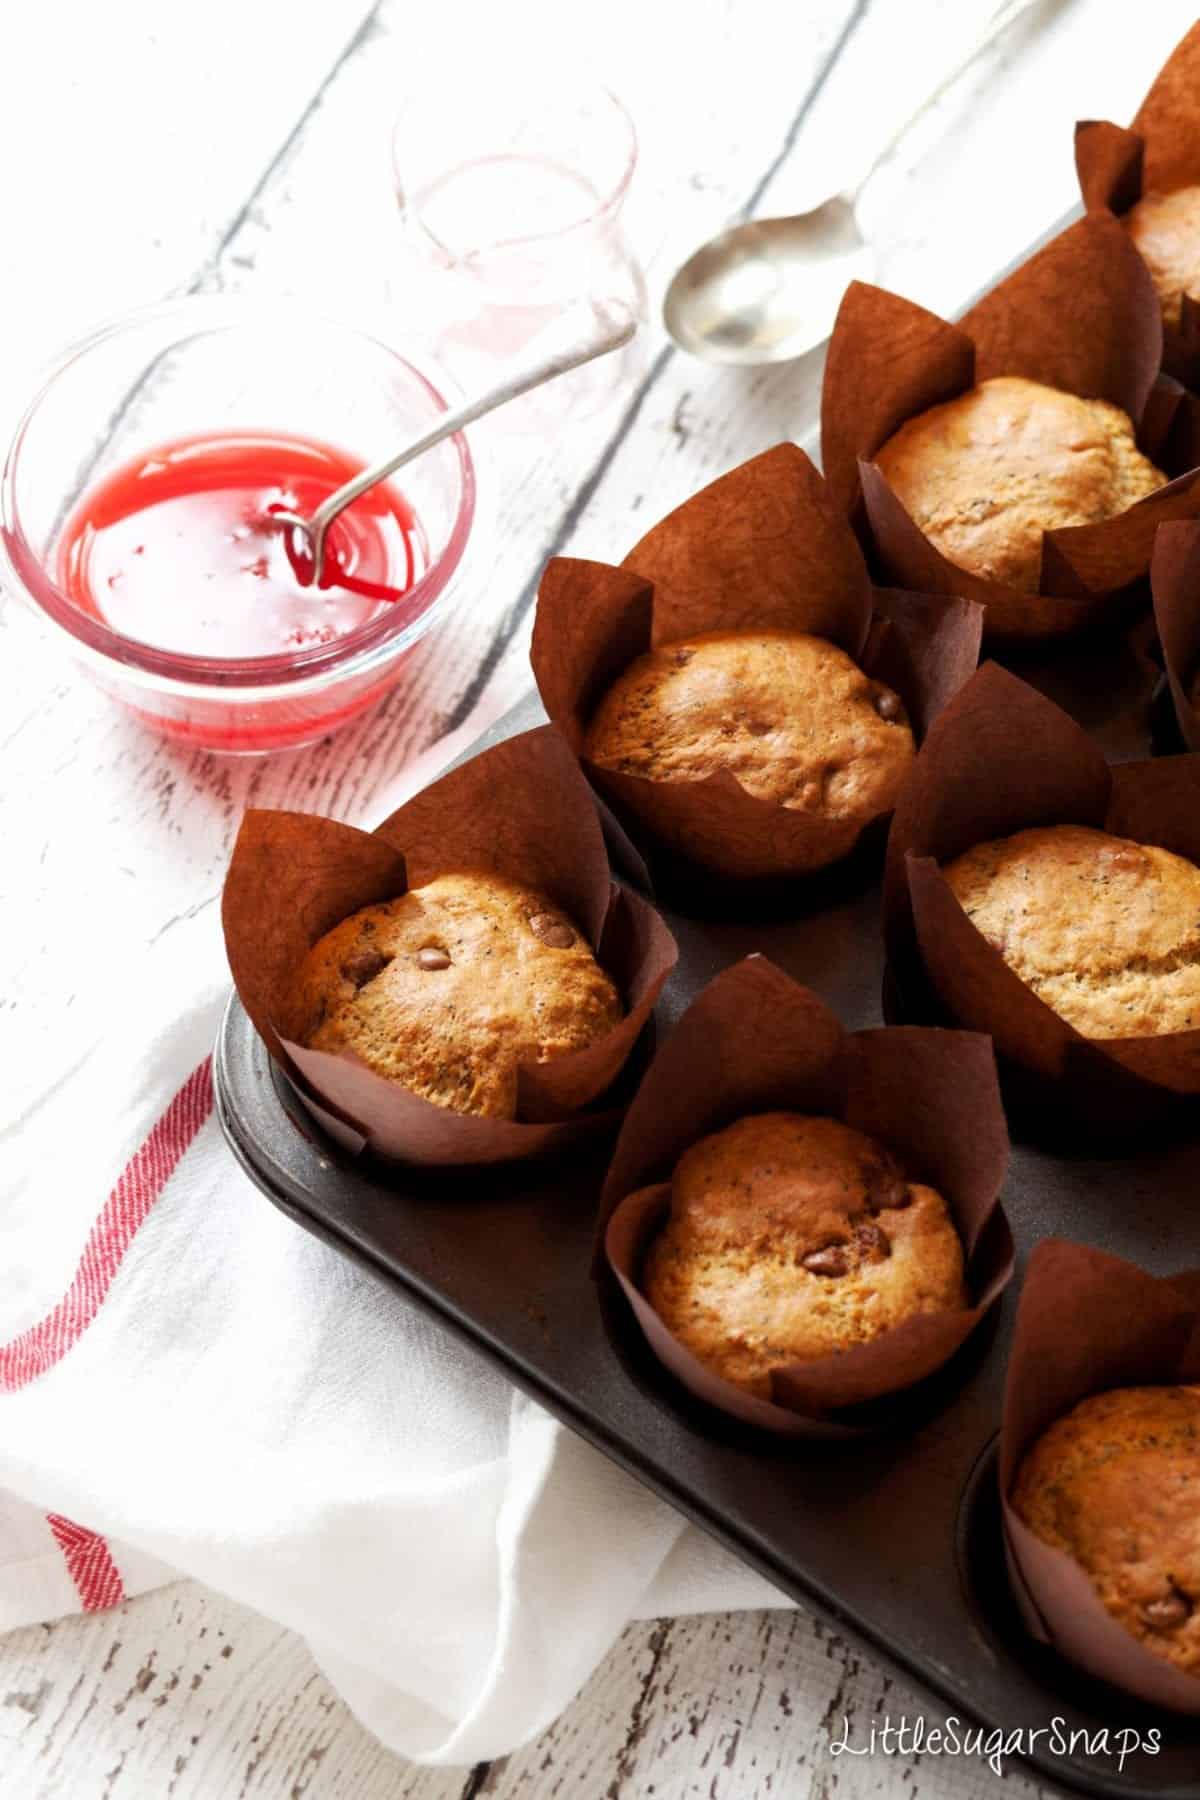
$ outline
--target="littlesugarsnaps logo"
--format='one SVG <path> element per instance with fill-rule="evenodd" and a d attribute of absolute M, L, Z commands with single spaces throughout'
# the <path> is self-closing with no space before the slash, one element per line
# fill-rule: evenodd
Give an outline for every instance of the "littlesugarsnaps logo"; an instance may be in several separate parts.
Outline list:
<path fill-rule="evenodd" d="M 1120 1773 L 1131 1756 L 1138 1752 L 1154 1756 L 1161 1751 L 1161 1731 L 1122 1727 L 1084 1728 L 1070 1727 L 1065 1719 L 1055 1715 L 1046 1726 L 1008 1729 L 970 1726 L 952 1714 L 943 1724 L 928 1724 L 923 1716 L 893 1718 L 889 1715 L 872 1723 L 868 1732 L 856 1738 L 850 1718 L 845 1715 L 831 1727 L 830 1756 L 940 1756 L 971 1757 L 986 1762 L 998 1778 L 1005 1774 L 1007 1759 L 1028 1757 L 1037 1751 L 1061 1758 L 1082 1756 L 1110 1761 Z"/>

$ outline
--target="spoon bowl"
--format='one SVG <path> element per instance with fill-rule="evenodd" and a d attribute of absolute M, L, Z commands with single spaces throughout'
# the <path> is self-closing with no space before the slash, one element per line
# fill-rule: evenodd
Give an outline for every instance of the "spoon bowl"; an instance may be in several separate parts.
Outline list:
<path fill-rule="evenodd" d="M 875 272 L 875 254 L 860 234 L 853 205 L 838 195 L 811 212 L 796 216 L 750 222 L 732 227 L 706 244 L 679 268 L 666 293 L 663 310 L 666 327 L 680 347 L 713 364 L 747 365 L 785 361 L 801 356 L 829 335 L 844 289 L 851 280 L 870 280 Z"/>
<path fill-rule="evenodd" d="M 987 47 L 1038 0 L 1003 0 L 974 36 L 954 49 L 940 79 L 924 93 L 916 107 L 891 129 L 851 185 L 820 200 L 808 189 L 809 205 L 792 215 L 737 224 L 710 240 L 681 266 L 671 282 L 663 302 L 663 322 L 680 348 L 710 363 L 747 366 L 787 361 L 804 355 L 830 334 L 845 287 L 853 280 L 871 280 L 876 274 L 876 256 L 859 229 L 855 205 L 867 181 L 913 123 L 935 103 Z"/>

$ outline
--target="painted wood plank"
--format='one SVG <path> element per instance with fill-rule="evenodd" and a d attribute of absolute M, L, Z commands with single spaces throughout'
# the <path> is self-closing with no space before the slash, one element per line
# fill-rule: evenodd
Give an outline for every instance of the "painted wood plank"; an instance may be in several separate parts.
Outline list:
<path fill-rule="evenodd" d="M 234 1800 L 370 1800 L 389 1794 L 409 1800 L 457 1800 L 467 1779 L 463 1771 L 409 1771 L 352 1719 L 296 1636 L 191 1583 L 179 1583 L 105 1614 L 22 1631 L 0 1641 L 0 1796 L 8 1800 Z"/>
<path fill-rule="evenodd" d="M 984 1759 L 834 1754 L 839 1739 L 861 1750 L 885 1719 L 938 1722 L 944 1716 L 924 1696 L 876 1669 L 820 1620 L 799 1611 L 714 1615 L 633 1625 L 552 1728 L 526 1748 L 477 1770 L 418 1769 L 395 1758 L 356 1723 L 293 1635 L 216 1595 L 185 1582 L 105 1615 L 12 1634 L 0 1647 L 0 1800 L 143 1800 L 421 1800 L 558 1800 L 574 1794 L 624 1800 L 749 1800 L 757 1796 L 850 1800 L 914 1791 L 925 1800 L 990 1800 L 996 1777 Z M 1028 1800 L 1045 1790 L 1008 1763 L 1006 1793 Z"/>
<path fill-rule="evenodd" d="M 931 1726 L 942 1716 L 930 1702 L 863 1659 L 823 1621 L 797 1610 L 658 1621 L 638 1641 L 630 1630 L 610 1663 L 634 1653 L 646 1679 L 603 1786 L 581 1788 L 617 1800 L 726 1800 L 775 1795 L 780 1800 L 867 1800 L 868 1796 L 915 1793 L 927 1800 L 986 1800 L 996 1779 L 985 1763 L 953 1758 L 836 1754 L 832 1746 L 844 1737 L 852 1747 L 866 1748 L 872 1725 L 923 1715 Z M 593 1707 L 603 1691 L 597 1679 L 543 1740 L 506 1762 L 493 1790 L 498 1800 L 534 1794 L 566 1794 L 589 1765 L 575 1754 L 574 1716 Z M 1040 1790 L 1010 1766 L 1006 1793 L 1028 1800 Z"/>

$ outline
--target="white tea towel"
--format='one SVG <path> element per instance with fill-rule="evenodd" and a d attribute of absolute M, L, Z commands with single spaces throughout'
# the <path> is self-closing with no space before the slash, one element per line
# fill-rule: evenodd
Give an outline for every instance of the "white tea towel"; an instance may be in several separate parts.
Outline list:
<path fill-rule="evenodd" d="M 215 906 L 179 927 L 141 990 L 125 994 L 117 1028 L 101 1025 L 64 1048 L 65 1069 L 0 1136 L 4 1194 L 0 1238 L 0 1628 L 106 1605 L 184 1572 L 303 1633 L 325 1671 L 364 1723 L 390 1746 L 420 1761 L 464 1764 L 506 1752 L 547 1726 L 570 1699 L 631 1617 L 783 1602 L 780 1594 L 717 1549 L 615 1466 L 561 1428 L 466 1348 L 279 1214 L 233 1163 L 212 1112 L 209 1054 L 228 987 Z M 428 758 L 388 798 L 385 812 L 437 772 Z M 462 748 L 463 735 L 438 747 L 438 763 Z"/>

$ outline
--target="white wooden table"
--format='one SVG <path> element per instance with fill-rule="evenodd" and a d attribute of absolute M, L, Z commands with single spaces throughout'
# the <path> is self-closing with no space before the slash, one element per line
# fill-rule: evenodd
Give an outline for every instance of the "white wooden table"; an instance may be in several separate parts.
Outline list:
<path fill-rule="evenodd" d="M 172 291 L 304 292 L 332 310 L 383 309 L 405 328 L 387 160 L 387 122 L 406 80 L 450 81 L 464 42 L 477 43 L 487 6 L 454 0 L 421 12 L 400 0 L 286 1 L 44 0 L 7 19 L 0 91 L 3 202 L 0 397 L 12 398 L 37 360 L 97 316 Z M 0 1641 L 0 1795 L 6 1800 L 235 1799 L 418 1800 L 569 1793 L 616 1796 L 983 1795 L 995 1777 L 975 1763 L 830 1756 L 830 1730 L 847 1714 L 859 1739 L 876 1716 L 935 1710 L 860 1658 L 823 1622 L 800 1613 L 743 1614 L 634 1626 L 545 1738 L 500 1763 L 470 1771 L 415 1770 L 382 1749 L 351 1718 L 291 1634 L 188 1582 L 104 1613 L 17 1632 Z M 455 728 L 481 729 L 525 689 L 527 639 L 536 575 L 551 553 L 618 557 L 647 524 L 713 475 L 796 430 L 804 371 L 714 372 L 674 352 L 652 323 L 641 385 L 548 445 L 492 424 L 475 435 L 498 524 L 484 576 L 455 639 L 419 657 L 413 677 L 367 720 L 305 752 L 262 762 L 230 762 L 162 747 L 73 681 L 24 615 L 0 611 L 0 776 L 7 882 L 38 929 L 7 930 L 0 1024 L 11 1110 L 58 1066 L 65 1033 L 105 1004 L 105 971 L 64 967 L 53 951 L 72 927 L 72 869 L 87 856 L 93 903 L 110 922 L 109 961 L 158 955 L 175 919 L 213 905 L 244 805 L 290 805 L 369 822 L 378 789 L 404 762 Z M 656 301 L 678 259 L 747 204 L 782 212 L 858 120 L 871 131 L 920 84 L 922 48 L 989 10 L 986 0 L 612 0 L 588 10 L 515 0 L 502 19 L 509 55 L 523 63 L 558 46 L 612 80 L 639 120 L 642 158 L 626 218 Z M 1064 210 L 1074 197 L 1069 134 L 1076 116 L 1127 117 L 1193 10 L 1184 0 L 1142 8 L 1134 32 L 1124 0 L 1043 0 L 922 121 L 876 176 L 863 203 L 887 284 L 950 311 Z M 85 783 L 92 827 L 64 844 L 54 823 Z M 345 253 L 337 264 L 308 254 L 335 217 Z M 120 833 L 121 859 L 102 853 Z"/>

